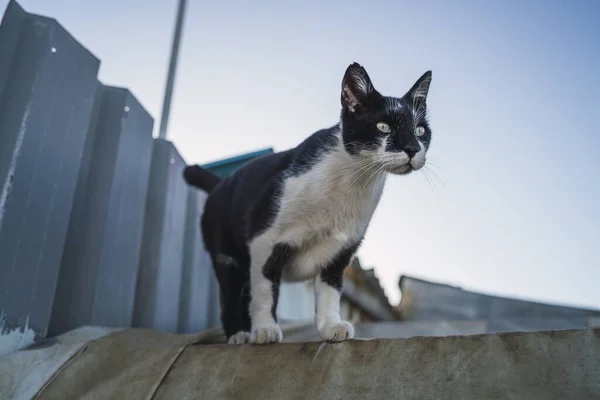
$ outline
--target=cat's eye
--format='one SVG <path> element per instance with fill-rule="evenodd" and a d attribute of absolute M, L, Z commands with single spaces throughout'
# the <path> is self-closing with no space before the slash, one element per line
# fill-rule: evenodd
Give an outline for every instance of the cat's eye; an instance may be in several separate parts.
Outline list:
<path fill-rule="evenodd" d="M 423 126 L 419 126 L 415 129 L 415 133 L 417 137 L 420 137 L 424 135 L 425 133 L 425 128 Z"/>
<path fill-rule="evenodd" d="M 376 124 L 376 125 L 379 131 L 384 132 L 382 133 L 387 133 L 391 132 L 391 129 L 389 125 L 383 122 L 380 122 Z"/>

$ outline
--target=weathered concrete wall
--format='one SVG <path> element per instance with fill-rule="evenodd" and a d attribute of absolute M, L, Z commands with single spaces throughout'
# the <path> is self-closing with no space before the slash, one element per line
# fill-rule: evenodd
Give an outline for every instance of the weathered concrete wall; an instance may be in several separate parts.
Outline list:
<path fill-rule="evenodd" d="M 180 398 L 291 399 L 474 399 L 600 399 L 600 330 L 585 330 L 442 337 L 414 337 L 402 340 L 394 339 L 354 340 L 337 344 L 318 343 L 291 343 L 271 345 L 203 345 L 207 335 L 173 335 L 145 330 L 129 330 L 113 333 L 85 344 L 85 335 L 93 339 L 105 333 L 94 328 L 72 332 L 45 346 L 0 358 L 0 398 L 29 398 L 36 394 L 39 399 L 77 398 L 176 399 Z M 290 331 L 284 328 L 284 337 Z"/>

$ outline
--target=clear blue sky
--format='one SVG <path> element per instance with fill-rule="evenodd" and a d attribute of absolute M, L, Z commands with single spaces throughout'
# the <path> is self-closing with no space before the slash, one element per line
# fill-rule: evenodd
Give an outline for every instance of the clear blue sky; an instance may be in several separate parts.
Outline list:
<path fill-rule="evenodd" d="M 367 266 L 374 266 L 392 301 L 399 300 L 397 284 L 400 273 L 450 283 L 485 292 L 551 302 L 600 308 L 600 117 L 600 2 L 591 0 L 425 1 L 264 1 L 258 2 L 190 0 L 169 134 L 189 163 L 205 162 L 269 146 L 282 150 L 295 145 L 312 132 L 335 123 L 339 112 L 340 82 L 347 64 L 357 60 L 367 68 L 377 89 L 387 94 L 402 95 L 426 69 L 434 70 L 429 102 L 434 133 L 430 156 L 441 165 L 436 171 L 445 184 L 432 191 L 422 174 L 390 179 L 359 256 Z M 176 6 L 176 0 L 21 0 L 21 4 L 30 11 L 55 17 L 102 61 L 100 77 L 107 84 L 129 87 L 158 121 Z M 8 0 L 0 0 L 1 12 Z"/>

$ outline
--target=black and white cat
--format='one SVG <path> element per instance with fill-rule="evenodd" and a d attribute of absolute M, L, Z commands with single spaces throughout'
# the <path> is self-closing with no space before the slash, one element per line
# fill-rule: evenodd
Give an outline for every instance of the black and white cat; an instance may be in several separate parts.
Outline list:
<path fill-rule="evenodd" d="M 363 238 L 381 196 L 387 173 L 402 175 L 423 168 L 432 135 L 427 119 L 426 100 L 432 76 L 430 70 L 421 76 L 409 91 L 401 98 L 383 96 L 374 87 L 365 69 L 355 62 L 347 68 L 342 82 L 340 123 L 315 133 L 293 149 L 260 157 L 244 165 L 231 176 L 221 180 L 197 165 L 186 167 L 184 177 L 189 184 L 209 192 L 201 223 L 205 246 L 212 259 L 221 292 L 221 319 L 228 342 L 232 344 L 252 343 L 261 344 L 280 342 L 283 336 L 276 317 L 280 282 L 314 279 L 316 310 L 316 327 L 321 338 L 326 341 L 343 341 L 354 337 L 354 326 L 340 318 L 340 296 L 344 269 L 349 265 Z"/>

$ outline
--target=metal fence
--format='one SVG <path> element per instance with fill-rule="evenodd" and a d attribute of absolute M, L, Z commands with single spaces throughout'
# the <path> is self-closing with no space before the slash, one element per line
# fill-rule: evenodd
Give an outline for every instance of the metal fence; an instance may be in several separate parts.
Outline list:
<path fill-rule="evenodd" d="M 171 142 L 152 138 L 153 119 L 128 90 L 104 85 L 96 79 L 100 62 L 55 20 L 27 13 L 15 2 L 11 0 L 0 26 L 0 353 L 26 346 L 37 338 L 59 334 L 82 325 L 98 325 L 114 327 L 140 326 L 172 332 L 191 332 L 218 325 L 218 294 L 213 271 L 200 239 L 199 222 L 205 195 L 186 185 L 181 173 L 185 163 Z"/>

